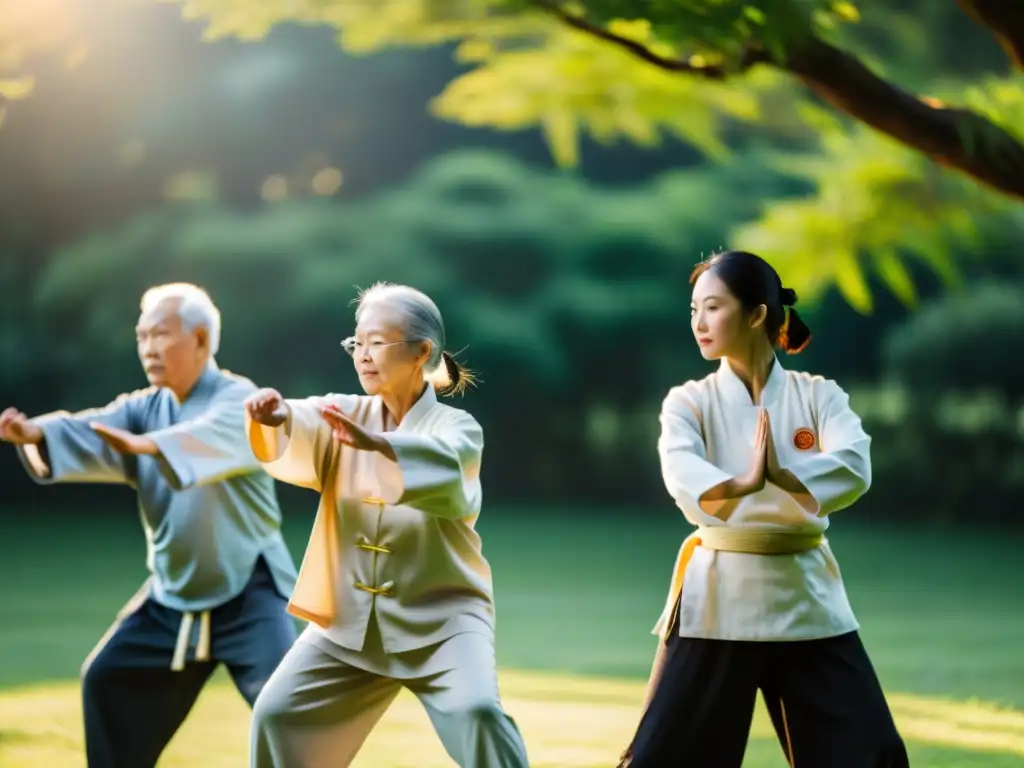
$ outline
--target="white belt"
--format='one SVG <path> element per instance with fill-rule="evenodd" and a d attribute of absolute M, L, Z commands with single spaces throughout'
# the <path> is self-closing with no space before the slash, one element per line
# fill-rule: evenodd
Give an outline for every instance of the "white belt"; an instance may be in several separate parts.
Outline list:
<path fill-rule="evenodd" d="M 184 612 L 180 624 L 171 665 L 172 671 L 182 671 L 185 666 L 187 652 L 190 645 L 192 632 L 195 616 L 194 612 Z M 211 634 L 210 629 L 210 613 L 207 609 L 199 614 L 199 634 L 196 646 L 195 661 L 208 661 L 210 657 Z"/>

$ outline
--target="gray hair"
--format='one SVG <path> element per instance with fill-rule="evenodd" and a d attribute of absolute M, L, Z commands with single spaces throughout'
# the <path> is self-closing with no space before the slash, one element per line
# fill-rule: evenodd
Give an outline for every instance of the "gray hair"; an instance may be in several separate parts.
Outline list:
<path fill-rule="evenodd" d="M 443 394 L 456 394 L 475 384 L 475 376 L 455 359 L 445 348 L 446 344 L 445 328 L 441 314 L 433 300 L 424 293 L 409 286 L 383 282 L 379 282 L 358 294 L 355 316 L 358 323 L 363 308 L 369 304 L 378 302 L 386 304 L 397 310 L 401 328 L 406 341 L 427 341 L 430 346 L 430 352 L 424 368 L 429 382 Z"/>
<path fill-rule="evenodd" d="M 209 339 L 209 345 L 211 357 L 218 353 L 221 336 L 221 317 L 220 312 L 206 291 L 195 285 L 188 283 L 169 283 L 150 288 L 143 295 L 141 301 L 141 309 L 143 313 L 151 311 L 164 301 L 177 301 L 176 313 L 180 318 L 186 331 L 191 331 L 198 327 L 206 329 Z"/>

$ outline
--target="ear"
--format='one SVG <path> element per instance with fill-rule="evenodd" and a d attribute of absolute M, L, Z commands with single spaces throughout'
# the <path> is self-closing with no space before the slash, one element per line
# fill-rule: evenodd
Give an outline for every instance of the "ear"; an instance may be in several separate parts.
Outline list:
<path fill-rule="evenodd" d="M 209 333 L 207 329 L 201 326 L 196 328 L 194 332 L 197 342 L 197 348 L 201 350 L 208 349 L 209 343 Z"/>
<path fill-rule="evenodd" d="M 749 320 L 751 329 L 755 329 L 763 326 L 766 319 L 767 311 L 766 305 L 762 304 L 753 309 L 750 315 Z"/>
<path fill-rule="evenodd" d="M 432 343 L 426 340 L 421 340 L 419 344 L 416 357 L 417 361 L 420 365 L 425 365 L 429 359 Z"/>

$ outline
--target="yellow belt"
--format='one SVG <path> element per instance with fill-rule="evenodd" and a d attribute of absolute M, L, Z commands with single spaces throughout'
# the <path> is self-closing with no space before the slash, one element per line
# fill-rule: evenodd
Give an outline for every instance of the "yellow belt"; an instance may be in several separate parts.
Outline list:
<path fill-rule="evenodd" d="M 684 540 L 675 563 L 668 600 L 656 630 L 664 640 L 671 627 L 673 614 L 680 598 L 686 569 L 694 551 L 698 546 L 709 550 L 761 555 L 790 555 L 817 549 L 826 540 L 822 534 L 799 533 L 719 526 L 699 528 Z"/>

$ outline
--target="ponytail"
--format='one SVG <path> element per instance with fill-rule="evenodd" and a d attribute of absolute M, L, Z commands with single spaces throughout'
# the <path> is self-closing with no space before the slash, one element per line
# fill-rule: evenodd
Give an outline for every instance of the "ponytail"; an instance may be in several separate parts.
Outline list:
<path fill-rule="evenodd" d="M 441 364 L 435 372 L 430 377 L 432 383 L 439 394 L 447 396 L 462 394 L 470 387 L 476 386 L 477 378 L 474 373 L 457 361 L 451 353 L 443 351 L 441 357 Z"/>
<path fill-rule="evenodd" d="M 796 354 L 804 350 L 811 341 L 812 334 L 809 328 L 792 305 L 785 308 L 785 320 L 779 331 L 777 345 L 789 354 Z"/>

